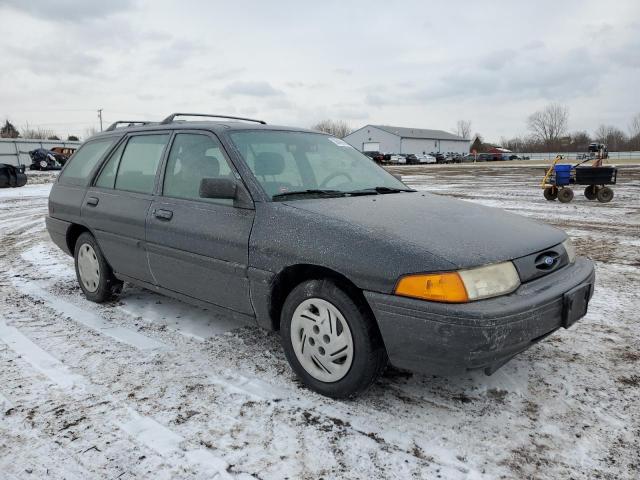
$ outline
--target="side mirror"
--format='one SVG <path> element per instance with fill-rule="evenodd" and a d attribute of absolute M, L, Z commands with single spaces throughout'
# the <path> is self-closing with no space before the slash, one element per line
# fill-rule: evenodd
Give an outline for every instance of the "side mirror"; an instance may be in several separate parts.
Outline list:
<path fill-rule="evenodd" d="M 228 178 L 203 178 L 200 183 L 199 190 L 199 195 L 201 198 L 224 199 L 230 199 L 234 200 L 233 205 L 238 208 L 253 209 L 254 205 L 251 196 L 240 182 L 234 179 Z"/>
<path fill-rule="evenodd" d="M 199 189 L 199 194 L 201 198 L 236 199 L 237 188 L 237 184 L 235 180 L 227 178 L 202 178 Z"/>

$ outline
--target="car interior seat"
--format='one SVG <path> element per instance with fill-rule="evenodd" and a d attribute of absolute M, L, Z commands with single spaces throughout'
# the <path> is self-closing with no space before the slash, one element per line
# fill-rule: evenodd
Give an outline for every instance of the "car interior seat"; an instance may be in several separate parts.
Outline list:
<path fill-rule="evenodd" d="M 289 190 L 291 186 L 290 183 L 277 180 L 276 177 L 282 174 L 285 168 L 285 162 L 284 158 L 281 154 L 274 152 L 262 152 L 256 155 L 254 163 L 254 173 L 259 179 L 267 194 L 271 196 L 275 194 L 282 193 Z"/>

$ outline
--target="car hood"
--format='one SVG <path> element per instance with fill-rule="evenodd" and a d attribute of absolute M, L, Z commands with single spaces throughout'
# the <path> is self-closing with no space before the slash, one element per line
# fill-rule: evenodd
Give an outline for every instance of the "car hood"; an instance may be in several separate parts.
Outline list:
<path fill-rule="evenodd" d="M 411 256 L 420 252 L 441 258 L 456 268 L 467 268 L 514 259 L 554 246 L 566 239 L 566 234 L 558 229 L 497 208 L 486 207 L 470 202 L 422 192 L 411 192 L 368 196 L 310 199 L 285 202 L 288 206 L 345 223 L 367 236 L 370 242 L 384 241 L 390 249 L 403 249 Z M 420 261 L 416 258 L 416 272 L 421 270 Z"/>

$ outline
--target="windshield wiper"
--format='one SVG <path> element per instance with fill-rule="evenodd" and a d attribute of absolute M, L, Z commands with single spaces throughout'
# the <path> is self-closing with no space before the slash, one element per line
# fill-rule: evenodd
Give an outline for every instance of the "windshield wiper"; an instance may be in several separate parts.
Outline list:
<path fill-rule="evenodd" d="M 292 196 L 310 196 L 314 195 L 325 196 L 345 196 L 345 192 L 337 190 L 325 189 L 308 189 L 306 190 L 294 191 L 278 193 L 273 195 L 272 198 L 275 199 L 287 197 Z"/>
<path fill-rule="evenodd" d="M 370 195 L 383 194 L 405 192 L 415 192 L 416 190 L 408 188 L 398 188 L 382 186 L 378 186 L 376 187 L 368 188 L 359 190 L 355 190 L 346 192 L 347 194 L 352 195 Z"/>

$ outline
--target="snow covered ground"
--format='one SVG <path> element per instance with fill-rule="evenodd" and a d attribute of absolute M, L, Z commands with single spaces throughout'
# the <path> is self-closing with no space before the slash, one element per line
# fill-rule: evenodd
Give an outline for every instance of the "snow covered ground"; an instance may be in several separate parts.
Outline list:
<path fill-rule="evenodd" d="M 490 378 L 478 372 L 447 378 L 416 375 L 390 369 L 368 393 L 353 401 L 332 401 L 300 387 L 289 369 L 275 334 L 130 286 L 117 301 L 102 306 L 85 301 L 76 285 L 72 261 L 51 243 L 45 231 L 46 198 L 53 174 L 37 173 L 25 188 L 0 190 L 0 478 L 99 478 L 260 478 L 264 479 L 335 478 L 587 478 L 636 479 L 640 471 L 640 167 L 627 166 L 621 171 L 615 199 L 608 205 L 589 202 L 578 192 L 572 204 L 547 203 L 537 187 L 541 168 L 526 166 L 455 166 L 397 167 L 407 183 L 418 188 L 506 209 L 567 229 L 580 251 L 597 262 L 597 287 L 588 315 L 569 330 L 561 330 L 507 364 Z"/>

